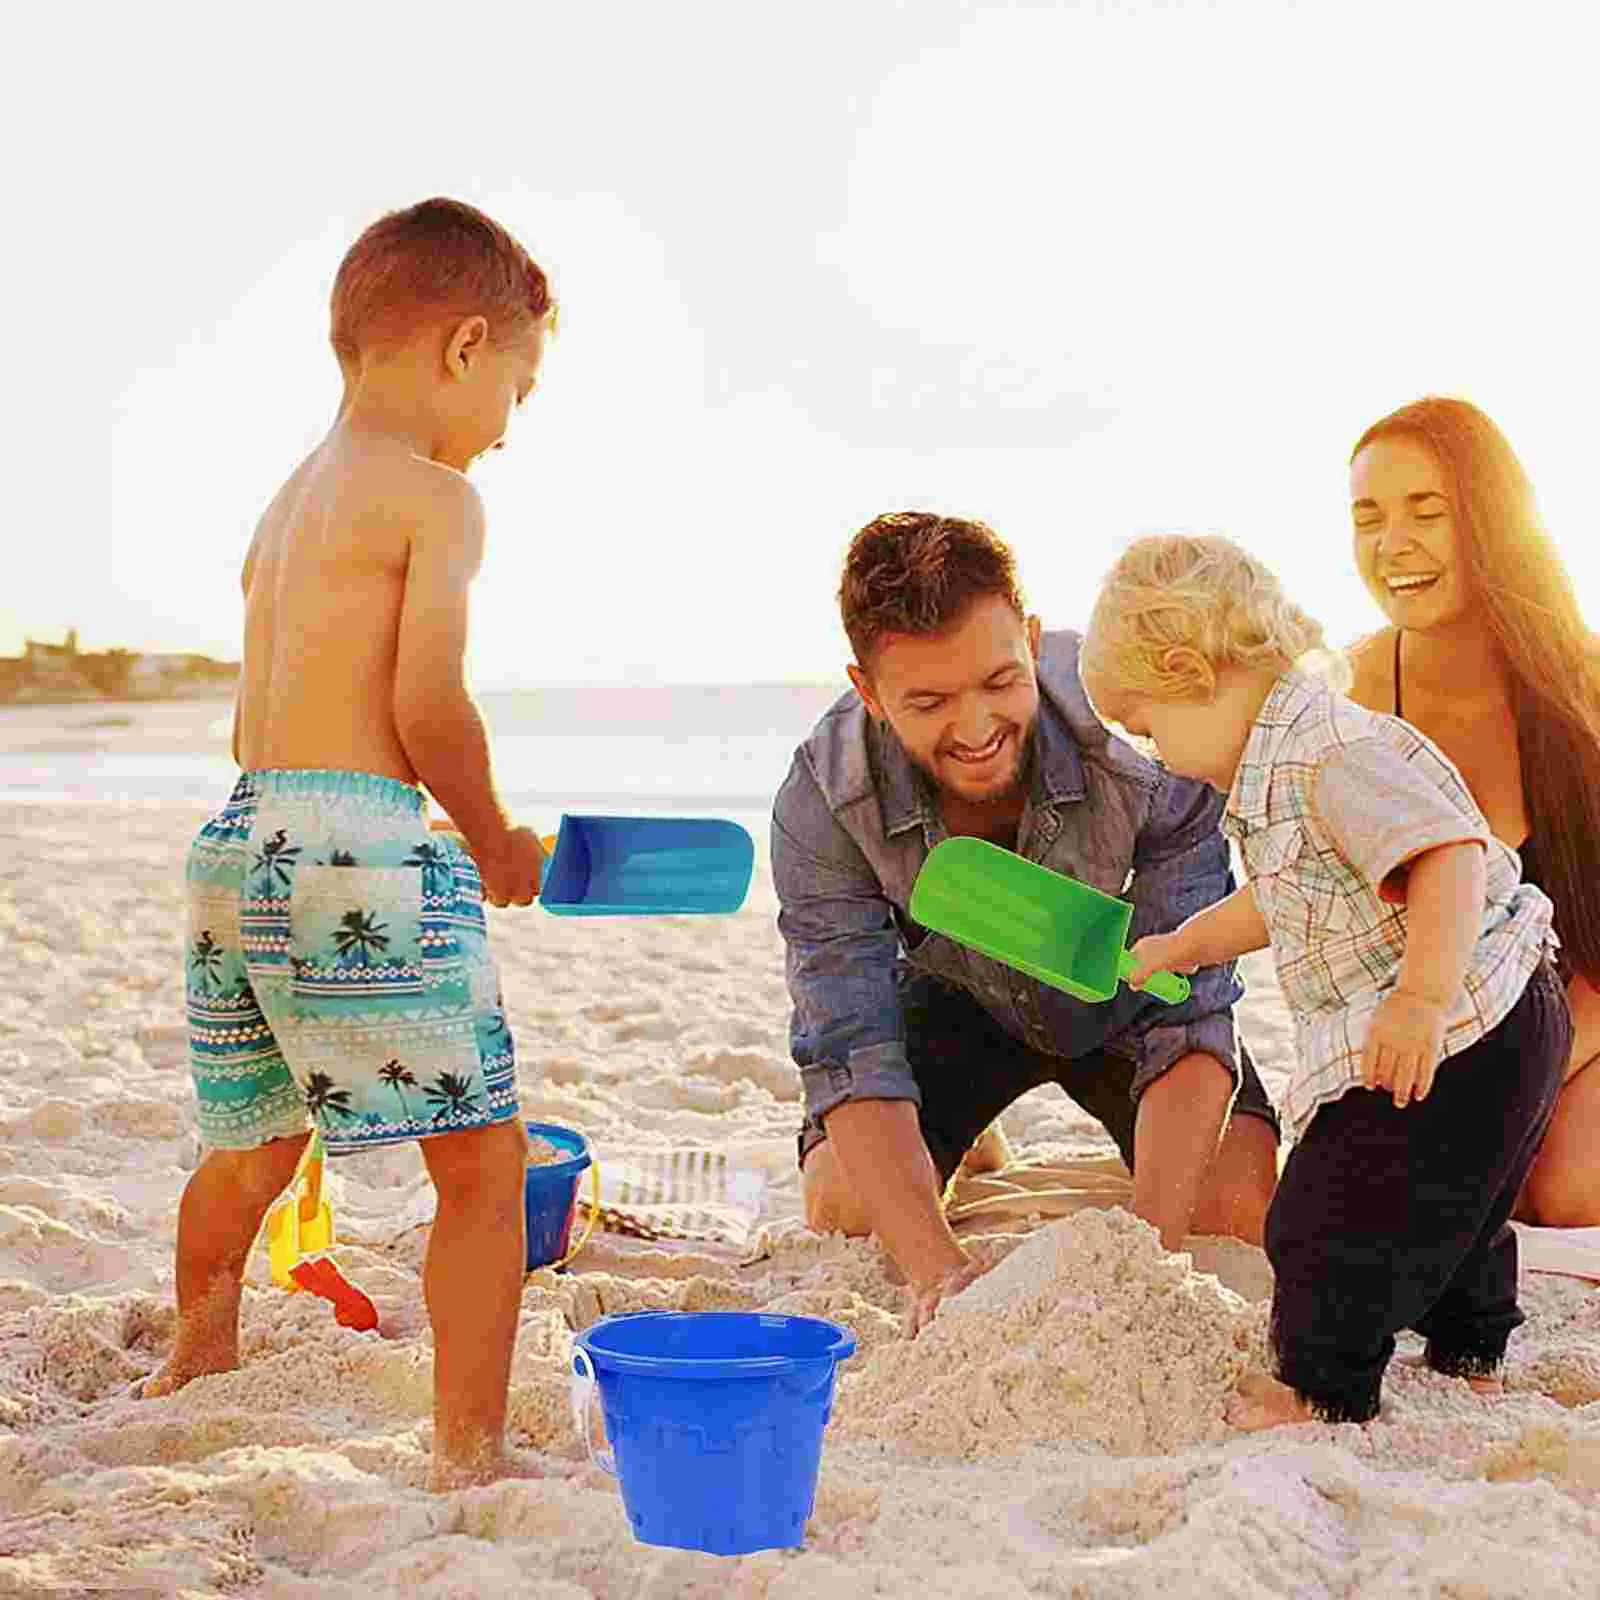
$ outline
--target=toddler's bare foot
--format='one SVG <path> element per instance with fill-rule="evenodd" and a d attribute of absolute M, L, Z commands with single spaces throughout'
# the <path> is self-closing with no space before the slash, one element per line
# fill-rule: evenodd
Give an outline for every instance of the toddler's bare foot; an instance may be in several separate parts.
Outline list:
<path fill-rule="evenodd" d="M 1478 1394 L 1488 1396 L 1502 1396 L 1505 1392 L 1503 1378 L 1498 1372 L 1489 1374 L 1464 1376 L 1463 1380 Z M 1396 1358 L 1396 1364 L 1418 1369 L 1428 1368 L 1428 1364 L 1423 1354 L 1408 1354 Z"/>
<path fill-rule="evenodd" d="M 1259 1431 L 1273 1427 L 1314 1420 L 1314 1414 L 1309 1404 L 1290 1387 L 1264 1374 L 1252 1373 L 1241 1379 L 1236 1392 L 1225 1404 L 1224 1417 L 1229 1426 L 1243 1432 Z"/>

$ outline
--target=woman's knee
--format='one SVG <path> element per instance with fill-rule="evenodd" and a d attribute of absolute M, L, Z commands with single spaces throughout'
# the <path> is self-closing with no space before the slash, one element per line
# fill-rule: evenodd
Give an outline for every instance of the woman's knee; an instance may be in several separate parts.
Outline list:
<path fill-rule="evenodd" d="M 1515 1213 L 1518 1219 L 1539 1226 L 1554 1228 L 1574 1228 L 1600 1226 L 1600 1163 L 1580 1164 L 1542 1160 L 1536 1162 L 1523 1184 Z"/>
<path fill-rule="evenodd" d="M 1590 1063 L 1569 1078 L 1558 1099 L 1555 1111 L 1533 1164 L 1523 1184 L 1514 1216 L 1523 1221 L 1550 1227 L 1586 1227 L 1600 1225 L 1600 1163 L 1593 1154 L 1600 1139 L 1600 1061 Z"/>

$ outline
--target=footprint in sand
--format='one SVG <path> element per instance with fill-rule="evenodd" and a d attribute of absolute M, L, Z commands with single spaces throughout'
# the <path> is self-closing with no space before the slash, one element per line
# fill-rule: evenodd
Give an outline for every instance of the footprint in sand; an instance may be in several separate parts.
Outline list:
<path fill-rule="evenodd" d="M 765 1053 L 747 1050 L 719 1050 L 699 1053 L 685 1063 L 687 1073 L 712 1078 L 727 1084 L 747 1082 L 764 1089 L 777 1100 L 797 1100 L 801 1092 L 801 1081 L 798 1073 L 790 1062 Z"/>
<path fill-rule="evenodd" d="M 181 1022 L 160 1024 L 148 1024 L 135 1029 L 134 1040 L 151 1067 L 158 1069 L 182 1067 L 188 1060 L 188 1037 L 186 1025 Z"/>
<path fill-rule="evenodd" d="M 18 1277 L 58 1294 L 94 1285 L 103 1286 L 122 1277 L 129 1269 L 130 1253 L 127 1249 L 92 1239 L 33 1206 L 0 1204 L 0 1278 Z"/>
<path fill-rule="evenodd" d="M 47 1099 L 23 1115 L 13 1126 L 13 1131 L 24 1136 L 45 1141 L 65 1141 L 78 1138 L 84 1131 L 86 1124 L 86 1108 L 78 1102 L 53 1099 Z"/>
<path fill-rule="evenodd" d="M 677 1019 L 663 1015 L 637 1018 L 618 1028 L 615 1036 L 618 1041 L 642 1040 L 664 1042 L 676 1039 L 682 1031 L 682 1025 Z"/>
<path fill-rule="evenodd" d="M 184 1110 L 169 1102 L 150 1099 L 109 1101 L 94 1108 L 90 1119 L 98 1130 L 120 1137 L 164 1140 L 180 1136 L 188 1128 L 188 1117 Z"/>

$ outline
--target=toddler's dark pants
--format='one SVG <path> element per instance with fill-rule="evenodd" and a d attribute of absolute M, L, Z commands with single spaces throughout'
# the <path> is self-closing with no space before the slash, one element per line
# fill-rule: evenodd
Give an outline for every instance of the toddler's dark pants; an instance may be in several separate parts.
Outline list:
<path fill-rule="evenodd" d="M 1289 1157 L 1266 1221 L 1265 1247 L 1276 1273 L 1271 1335 L 1280 1377 L 1328 1420 L 1366 1421 L 1378 1413 L 1381 1378 L 1402 1328 L 1423 1334 L 1430 1367 L 1462 1376 L 1491 1374 L 1502 1361 L 1509 1333 L 1524 1320 L 1517 1303 L 1517 1242 L 1507 1220 L 1551 1118 L 1571 1048 L 1572 1024 L 1564 992 L 1549 961 L 1541 961 L 1514 1008 L 1478 1043 L 1441 1061 L 1429 1097 L 1400 1109 L 1387 1091 L 1356 1089 L 1321 1107 Z"/>

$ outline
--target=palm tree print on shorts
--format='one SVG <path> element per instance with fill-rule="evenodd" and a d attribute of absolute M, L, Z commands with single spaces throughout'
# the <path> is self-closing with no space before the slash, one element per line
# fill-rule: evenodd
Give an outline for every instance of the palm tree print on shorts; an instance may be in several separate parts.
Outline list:
<path fill-rule="evenodd" d="M 346 966 L 368 964 L 374 954 L 380 955 L 388 949 L 390 941 L 385 931 L 388 925 L 376 921 L 376 913 L 357 908 L 346 912 L 332 935 L 337 963 Z"/>
<path fill-rule="evenodd" d="M 478 1108 L 468 1077 L 443 1071 L 425 1091 L 426 1100 L 436 1107 L 432 1120 L 436 1122 L 443 1120 L 453 1113 L 475 1113 Z"/>
<path fill-rule="evenodd" d="M 220 982 L 220 966 L 224 953 L 222 947 L 214 941 L 209 930 L 203 930 L 195 942 L 191 954 L 190 963 L 196 974 L 199 986 L 202 990 L 209 992 L 213 984 Z"/>
<path fill-rule="evenodd" d="M 313 1071 L 308 1078 L 304 1096 L 308 1110 L 318 1118 L 331 1111 L 346 1117 L 353 1117 L 358 1115 L 350 1105 L 350 1090 L 336 1087 L 331 1077 L 320 1071 Z"/>
<path fill-rule="evenodd" d="M 442 847 L 432 842 L 423 842 L 414 846 L 402 865 L 421 868 L 423 895 L 442 899 L 452 898 L 454 893 L 454 869 L 450 858 Z"/>
<path fill-rule="evenodd" d="M 416 1086 L 417 1080 L 411 1070 L 396 1058 L 390 1058 L 379 1071 L 380 1079 L 394 1089 L 402 1107 L 402 1120 L 410 1120 L 410 1112 L 401 1086 Z"/>
<path fill-rule="evenodd" d="M 255 861 L 255 868 L 262 877 L 257 892 L 270 899 L 280 887 L 287 890 L 292 880 L 292 870 L 302 847 L 288 845 L 286 831 L 280 828 L 262 844 Z"/>

